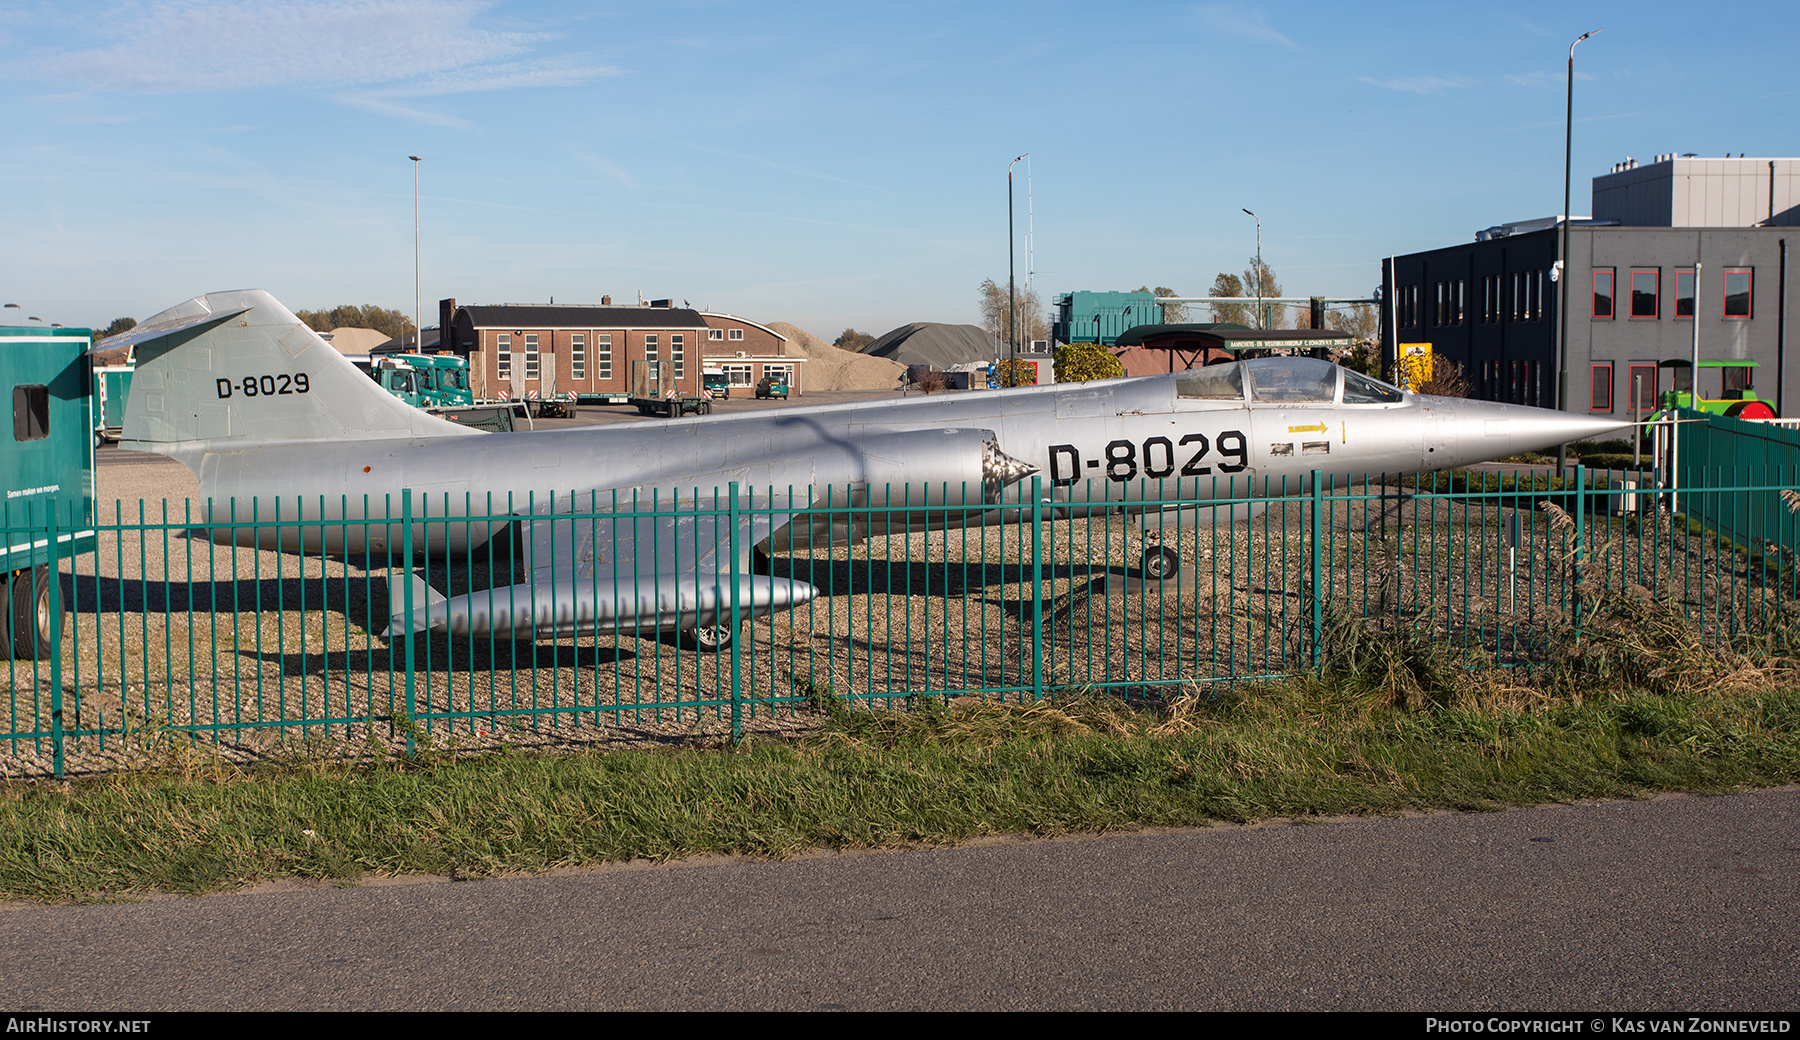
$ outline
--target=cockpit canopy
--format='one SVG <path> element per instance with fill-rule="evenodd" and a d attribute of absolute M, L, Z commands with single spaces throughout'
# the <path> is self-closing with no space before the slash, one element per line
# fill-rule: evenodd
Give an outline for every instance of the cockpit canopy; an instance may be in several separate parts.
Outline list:
<path fill-rule="evenodd" d="M 1245 402 L 1247 390 L 1249 404 L 1291 405 L 1300 404 L 1398 404 L 1404 395 L 1399 389 L 1364 375 L 1323 360 L 1301 357 L 1273 357 L 1201 367 L 1174 374 L 1177 397 L 1197 400 Z"/>

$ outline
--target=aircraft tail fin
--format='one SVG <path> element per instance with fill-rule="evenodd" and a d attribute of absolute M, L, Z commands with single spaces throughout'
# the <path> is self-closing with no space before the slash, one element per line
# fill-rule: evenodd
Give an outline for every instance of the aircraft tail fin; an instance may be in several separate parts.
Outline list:
<path fill-rule="evenodd" d="M 123 335 L 107 339 L 107 348 L 134 345 L 136 364 L 121 442 L 124 447 L 172 455 L 194 466 L 191 458 L 208 450 L 253 448 L 263 444 L 477 435 L 474 431 L 420 411 L 386 392 L 264 290 L 243 290 L 202 295 L 154 316 Z"/>

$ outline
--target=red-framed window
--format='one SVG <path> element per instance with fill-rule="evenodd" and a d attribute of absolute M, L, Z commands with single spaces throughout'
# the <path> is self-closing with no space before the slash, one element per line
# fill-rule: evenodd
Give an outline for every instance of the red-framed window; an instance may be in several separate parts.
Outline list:
<path fill-rule="evenodd" d="M 1611 412 L 1613 408 L 1613 366 L 1609 363 L 1591 365 L 1591 411 L 1602 412 Z"/>
<path fill-rule="evenodd" d="M 1634 269 L 1631 273 L 1631 304 L 1630 317 L 1635 318 L 1658 318 L 1660 314 L 1660 269 Z"/>
<path fill-rule="evenodd" d="M 1659 369 L 1655 364 L 1633 364 L 1628 367 L 1626 389 L 1628 397 L 1635 391 L 1635 411 L 1641 415 L 1655 410 L 1657 406 Z"/>
<path fill-rule="evenodd" d="M 1695 313 L 1695 274 L 1693 268 L 1676 270 L 1675 310 L 1674 314 L 1676 318 L 1692 318 Z"/>
<path fill-rule="evenodd" d="M 1753 269 L 1745 268 L 1726 268 L 1723 277 L 1723 316 L 1727 318 L 1748 319 L 1753 318 Z"/>
<path fill-rule="evenodd" d="M 1602 268 L 1593 270 L 1593 308 L 1592 317 L 1597 318 L 1610 319 L 1615 316 L 1615 285 L 1616 273 L 1614 268 Z"/>

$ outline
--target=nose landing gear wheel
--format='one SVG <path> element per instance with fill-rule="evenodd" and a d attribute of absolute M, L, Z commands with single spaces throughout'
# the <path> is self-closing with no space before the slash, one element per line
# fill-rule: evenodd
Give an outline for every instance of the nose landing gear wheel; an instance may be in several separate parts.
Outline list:
<path fill-rule="evenodd" d="M 704 653 L 716 653 L 730 649 L 735 635 L 728 623 L 683 630 L 680 634 L 680 642 L 684 648 Z"/>
<path fill-rule="evenodd" d="M 1141 575 L 1147 580 L 1162 581 L 1172 578 L 1179 572 L 1181 565 L 1181 557 L 1176 551 L 1163 546 L 1154 546 L 1146 549 L 1140 564 Z"/>

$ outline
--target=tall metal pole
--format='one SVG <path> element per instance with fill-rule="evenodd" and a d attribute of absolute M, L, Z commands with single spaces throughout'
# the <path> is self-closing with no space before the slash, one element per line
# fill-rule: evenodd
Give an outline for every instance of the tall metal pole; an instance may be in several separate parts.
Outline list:
<path fill-rule="evenodd" d="M 1257 238 L 1255 269 L 1253 275 L 1256 282 L 1256 293 L 1258 301 L 1257 314 L 1257 330 L 1261 331 L 1266 328 L 1266 316 L 1262 300 L 1263 292 L 1263 268 L 1260 244 L 1260 216 L 1244 207 L 1243 212 L 1252 216 L 1256 222 Z"/>
<path fill-rule="evenodd" d="M 1567 353 L 1570 297 L 1572 293 L 1569 277 L 1571 166 L 1573 72 L 1574 46 L 1603 30 L 1593 30 L 1579 37 L 1570 44 L 1567 71 L 1567 102 L 1565 126 L 1565 187 L 1562 211 L 1562 239 L 1560 276 L 1558 280 L 1561 310 L 1557 356 L 1558 375 L 1556 409 L 1566 409 L 1568 376 L 1567 367 Z M 1559 445 L 1557 463 L 1559 474 L 1566 466 L 1566 445 Z"/>
<path fill-rule="evenodd" d="M 419 164 L 422 158 L 418 156 L 408 156 L 414 164 L 415 182 L 415 331 L 414 351 L 423 354 L 422 333 L 422 284 L 420 263 L 419 206 Z"/>
<path fill-rule="evenodd" d="M 1013 166 L 1030 154 L 1026 153 L 1017 157 L 1009 164 L 1007 177 L 1008 183 L 1009 273 L 1009 323 L 1008 337 L 1011 362 L 1008 367 L 1008 378 L 1016 378 L 1017 344 L 1017 319 L 1016 282 L 1014 272 L 1014 224 L 1013 201 Z"/>

